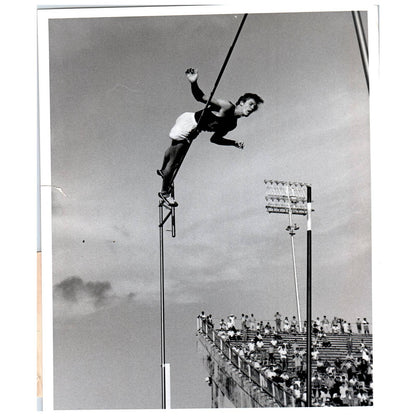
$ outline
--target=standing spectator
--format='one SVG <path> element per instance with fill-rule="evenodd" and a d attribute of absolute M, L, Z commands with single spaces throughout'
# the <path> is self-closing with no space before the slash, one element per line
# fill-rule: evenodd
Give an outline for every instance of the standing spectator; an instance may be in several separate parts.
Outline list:
<path fill-rule="evenodd" d="M 321 326 L 321 322 L 319 317 L 317 317 L 315 321 L 317 327 L 320 328 Z"/>
<path fill-rule="evenodd" d="M 275 363 L 274 356 L 275 348 L 271 342 L 268 347 L 268 363 L 269 365 L 273 365 Z"/>
<path fill-rule="evenodd" d="M 334 317 L 331 323 L 331 329 L 332 333 L 337 333 L 338 324 L 338 320 L 337 317 Z"/>
<path fill-rule="evenodd" d="M 318 372 L 315 371 L 311 380 L 312 388 L 312 393 L 314 398 L 317 399 L 318 399 L 320 395 L 320 391 L 322 384 L 322 379 L 319 375 Z"/>
<path fill-rule="evenodd" d="M 203 310 L 198 316 L 199 320 L 200 320 L 200 324 L 204 329 L 205 331 L 205 325 L 207 318 Z"/>
<path fill-rule="evenodd" d="M 361 334 L 362 330 L 362 323 L 360 319 L 361 318 L 357 318 L 356 325 L 357 329 L 357 333 L 360 334 Z"/>
<path fill-rule="evenodd" d="M 326 314 L 325 316 L 324 314 L 322 322 L 323 330 L 325 333 L 329 333 L 330 331 L 330 323 L 327 317 L 326 318 Z"/>
<path fill-rule="evenodd" d="M 351 323 L 348 323 L 348 333 L 351 334 L 352 334 L 352 328 Z"/>
<path fill-rule="evenodd" d="M 343 327 L 343 333 L 348 333 L 348 324 L 346 320 L 344 320 L 342 325 Z"/>
<path fill-rule="evenodd" d="M 246 330 L 246 315 L 243 313 L 241 317 L 241 329 L 242 331 Z"/>
<path fill-rule="evenodd" d="M 347 354 L 352 354 L 353 350 L 353 339 L 351 333 L 350 333 L 348 337 L 346 345 L 347 349 Z"/>
<path fill-rule="evenodd" d="M 368 334 L 370 333 L 369 328 L 369 324 L 366 318 L 364 318 L 362 323 L 364 331 L 364 334 Z"/>
<path fill-rule="evenodd" d="M 294 359 L 293 357 L 294 363 L 294 369 L 297 376 L 300 376 L 302 369 L 302 358 L 298 352 L 295 352 Z"/>
<path fill-rule="evenodd" d="M 295 407 L 301 407 L 301 396 L 302 396 L 299 385 L 296 383 L 294 383 L 293 386 L 292 395 L 293 393 Z"/>
<path fill-rule="evenodd" d="M 252 330 L 256 330 L 256 320 L 253 313 L 252 313 L 249 319 L 250 319 L 250 329 Z"/>
<path fill-rule="evenodd" d="M 275 312 L 277 313 L 274 315 L 276 331 L 279 332 L 281 332 L 281 326 L 282 320 L 281 316 L 279 312 Z"/>
<path fill-rule="evenodd" d="M 236 316 L 232 314 L 233 315 L 229 315 L 228 318 L 227 325 L 227 329 L 234 328 L 235 330 L 235 324 Z"/>
<path fill-rule="evenodd" d="M 288 366 L 287 365 L 287 355 L 288 353 L 287 348 L 287 344 L 285 343 L 282 344 L 284 345 L 279 346 L 277 350 L 279 354 L 282 368 L 283 371 L 287 371 Z"/>
<path fill-rule="evenodd" d="M 248 349 L 248 354 L 250 358 L 253 354 L 254 354 L 256 346 L 255 341 L 254 343 L 254 339 L 251 339 L 248 343 L 247 345 Z"/>

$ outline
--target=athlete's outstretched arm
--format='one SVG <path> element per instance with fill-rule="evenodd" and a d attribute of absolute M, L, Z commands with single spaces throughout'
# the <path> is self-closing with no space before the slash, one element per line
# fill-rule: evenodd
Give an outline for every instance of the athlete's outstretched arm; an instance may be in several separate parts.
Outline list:
<path fill-rule="evenodd" d="M 193 95 L 196 100 L 203 103 L 207 103 L 208 99 L 209 99 L 209 95 L 205 94 L 200 88 L 197 81 L 198 79 L 198 70 L 193 68 L 188 68 L 185 72 L 189 82 L 191 83 L 191 90 Z M 210 102 L 215 105 L 219 107 L 225 111 L 229 109 L 233 106 L 231 102 L 221 99 L 217 99 L 213 97 Z"/>
<path fill-rule="evenodd" d="M 244 144 L 243 142 L 239 142 L 229 139 L 226 138 L 219 134 L 215 134 L 211 137 L 210 142 L 218 145 L 229 146 L 233 146 L 242 149 L 244 148 Z"/>

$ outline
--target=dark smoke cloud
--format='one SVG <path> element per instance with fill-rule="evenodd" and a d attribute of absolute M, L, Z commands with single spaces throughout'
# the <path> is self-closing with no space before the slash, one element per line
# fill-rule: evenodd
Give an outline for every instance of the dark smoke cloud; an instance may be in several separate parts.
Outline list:
<path fill-rule="evenodd" d="M 55 285 L 54 288 L 54 295 L 61 297 L 64 300 L 70 303 L 76 303 L 87 300 L 92 303 L 97 307 L 101 306 L 109 299 L 112 288 L 111 283 L 107 281 L 101 282 L 84 282 L 79 276 L 72 276 Z"/>

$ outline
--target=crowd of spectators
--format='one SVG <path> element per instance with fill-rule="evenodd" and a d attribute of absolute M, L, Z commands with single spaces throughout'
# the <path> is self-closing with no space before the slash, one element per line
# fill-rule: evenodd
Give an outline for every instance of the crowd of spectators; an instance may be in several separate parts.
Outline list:
<path fill-rule="evenodd" d="M 318 318 L 313 322 L 312 331 L 312 364 L 314 369 L 312 380 L 312 406 L 365 406 L 372 405 L 372 376 L 373 366 L 372 349 L 367 346 L 363 337 L 359 343 L 354 342 L 351 324 L 340 318 L 335 317 L 331 322 L 324 316 L 322 320 Z M 261 373 L 268 379 L 275 382 L 282 388 L 291 393 L 292 405 L 297 406 L 304 406 L 306 401 L 306 351 L 298 345 L 294 337 L 291 342 L 285 342 L 284 334 L 301 334 L 305 331 L 300 328 L 295 316 L 290 320 L 286 316 L 283 320 L 277 311 L 273 327 L 270 322 L 256 321 L 254 314 L 248 315 L 242 314 L 239 326 L 235 315 L 228 316 L 227 320 L 221 319 L 216 332 L 223 340 L 231 343 L 233 351 Z M 326 334 L 349 334 L 345 346 L 346 355 L 331 361 L 325 358 L 322 349 L 332 347 Z M 356 334 L 369 334 L 369 323 L 365 317 L 362 321 L 359 317 L 356 322 Z M 203 311 L 198 317 L 210 327 L 214 328 L 212 315 L 206 316 Z"/>

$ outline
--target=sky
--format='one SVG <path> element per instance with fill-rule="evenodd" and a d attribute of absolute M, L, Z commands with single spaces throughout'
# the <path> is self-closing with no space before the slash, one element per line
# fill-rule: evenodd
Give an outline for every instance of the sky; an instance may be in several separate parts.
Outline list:
<path fill-rule="evenodd" d="M 296 314 L 290 240 L 286 230 L 288 217 L 265 212 L 265 178 L 311 183 L 313 196 L 313 315 L 340 316 L 353 323 L 357 317 L 366 317 L 372 322 L 370 163 L 370 141 L 368 93 L 350 12 L 281 14 L 249 14 L 215 96 L 235 100 L 244 92 L 258 93 L 265 102 L 250 118 L 240 120 L 237 128 L 226 137 L 245 141 L 245 150 L 211 145 L 207 132 L 200 135 L 193 144 L 174 183 L 177 202 L 177 238 L 165 234 L 165 287 L 167 322 L 167 360 L 172 366 L 172 404 L 174 408 L 210 406 L 210 390 L 204 382 L 205 373 L 195 345 L 196 315 L 202 310 L 219 319 L 231 314 L 254 313 L 258 319 L 271 320 L 276 310 L 289 317 Z M 179 113 L 201 109 L 193 98 L 184 72 L 187 67 L 197 67 L 200 74 L 199 84 L 205 92 L 210 92 L 241 20 L 242 15 L 192 16 L 78 19 L 57 19 L 50 22 L 51 150 L 52 161 L 53 243 L 55 407 L 63 409 L 84 408 L 159 408 L 159 245 L 157 196 L 161 183 L 156 173 L 169 142 L 168 133 Z M 306 237 L 306 218 L 295 217 L 300 228 L 295 239 L 302 314 L 305 315 Z"/>

